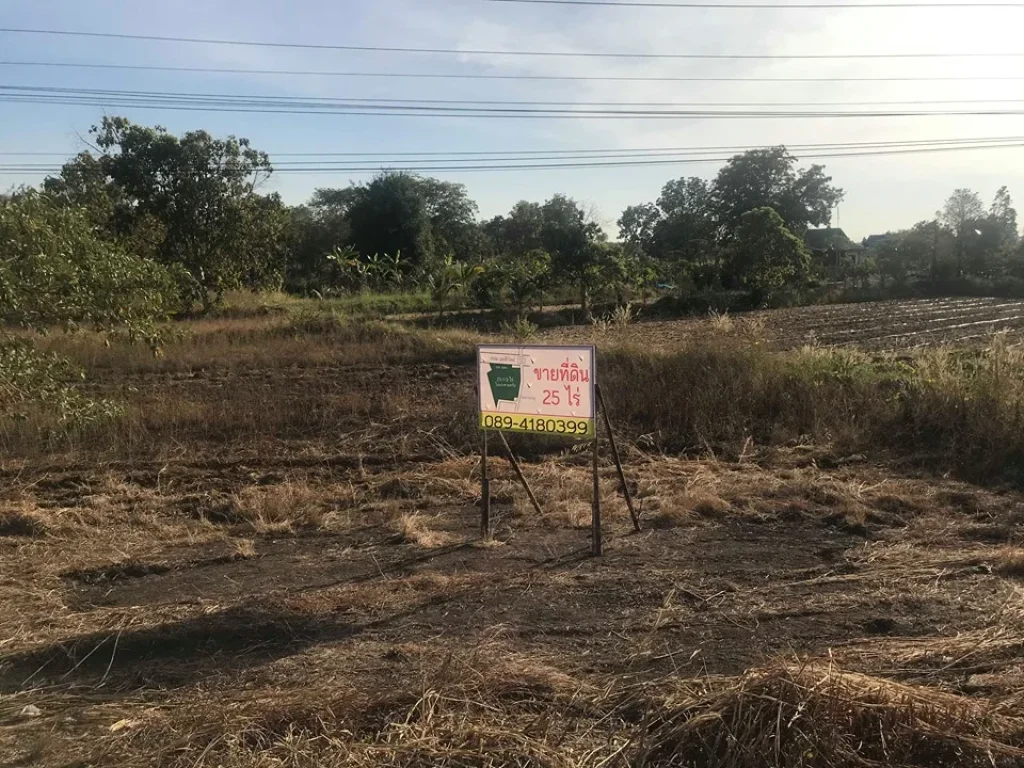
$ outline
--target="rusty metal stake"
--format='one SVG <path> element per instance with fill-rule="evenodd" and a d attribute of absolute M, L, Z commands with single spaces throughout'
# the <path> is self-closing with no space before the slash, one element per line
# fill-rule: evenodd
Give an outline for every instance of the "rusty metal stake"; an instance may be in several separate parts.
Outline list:
<path fill-rule="evenodd" d="M 481 519 L 480 523 L 481 537 L 484 541 L 489 541 L 491 537 L 490 512 L 491 503 L 490 484 L 488 473 L 488 434 L 485 429 L 482 433 L 483 437 L 482 443 L 481 484 Z"/>
<path fill-rule="evenodd" d="M 639 516 L 634 506 L 631 493 L 625 476 L 623 467 L 617 447 L 607 407 L 600 386 L 596 386 L 596 390 L 598 401 L 609 440 L 614 460 L 629 512 L 636 532 L 642 531 Z"/>
<path fill-rule="evenodd" d="M 597 557 L 602 556 L 601 504 L 600 506 L 600 491 L 598 466 L 599 439 L 595 430 L 595 435 L 593 449 L 593 490 L 592 513 L 592 554 Z"/>
<path fill-rule="evenodd" d="M 505 448 L 514 471 L 525 490 L 533 507 L 540 517 L 544 515 L 543 511 L 518 461 L 512 451 L 503 432 L 498 433 Z"/>

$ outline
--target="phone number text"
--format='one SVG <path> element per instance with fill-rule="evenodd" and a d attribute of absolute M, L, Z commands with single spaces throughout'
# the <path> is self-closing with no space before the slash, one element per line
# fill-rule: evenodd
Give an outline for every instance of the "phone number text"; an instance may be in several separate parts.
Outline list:
<path fill-rule="evenodd" d="M 594 421 L 590 419 L 577 419 L 561 417 L 550 417 L 518 415 L 481 414 L 480 425 L 482 429 L 543 434 L 550 434 L 583 437 L 591 437 L 594 433 Z"/>

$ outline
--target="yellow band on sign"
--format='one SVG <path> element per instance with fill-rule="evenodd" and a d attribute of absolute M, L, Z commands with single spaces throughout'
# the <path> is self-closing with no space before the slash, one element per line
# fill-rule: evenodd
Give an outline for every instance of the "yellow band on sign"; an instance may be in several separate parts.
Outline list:
<path fill-rule="evenodd" d="M 487 430 L 495 430 L 539 434 L 549 434 L 589 438 L 595 436 L 595 420 L 588 418 L 525 415 L 502 413 L 480 413 L 480 428 Z"/>

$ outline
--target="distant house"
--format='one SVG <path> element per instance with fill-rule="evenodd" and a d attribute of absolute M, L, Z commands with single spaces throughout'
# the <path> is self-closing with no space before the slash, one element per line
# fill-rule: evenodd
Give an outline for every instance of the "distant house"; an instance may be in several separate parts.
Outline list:
<path fill-rule="evenodd" d="M 809 229 L 805 235 L 805 244 L 812 253 L 830 266 L 838 266 L 845 261 L 851 261 L 856 264 L 863 258 L 866 248 L 850 239 L 841 228 L 827 228 Z"/>
<path fill-rule="evenodd" d="M 884 234 L 876 234 L 870 235 L 863 240 L 862 243 L 867 250 L 875 250 L 892 239 L 892 233 L 886 233 Z"/>

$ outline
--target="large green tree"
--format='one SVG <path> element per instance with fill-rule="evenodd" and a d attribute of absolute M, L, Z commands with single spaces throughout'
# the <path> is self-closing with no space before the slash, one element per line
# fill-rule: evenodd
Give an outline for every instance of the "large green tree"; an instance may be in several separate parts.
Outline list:
<path fill-rule="evenodd" d="M 716 260 L 717 249 L 715 248 L 716 222 L 712 187 L 702 178 L 690 177 L 667 182 L 656 204 L 664 215 L 655 230 L 656 252 L 662 259 L 678 265 L 692 266 Z"/>
<path fill-rule="evenodd" d="M 242 287 L 259 287 L 279 281 L 282 268 L 282 240 L 288 217 L 279 198 L 257 195 L 257 190 L 273 171 L 267 154 L 253 149 L 247 140 L 230 137 L 218 140 L 205 131 L 191 131 L 178 138 L 160 127 L 143 127 L 120 117 L 106 118 L 92 132 L 99 156 L 84 152 L 65 166 L 59 178 L 47 180 L 44 188 L 55 198 L 85 207 L 91 217 L 112 235 L 139 251 L 147 251 L 164 263 L 181 265 L 190 274 L 197 298 L 207 305 L 220 298 L 226 290 Z"/>
<path fill-rule="evenodd" d="M 808 226 L 820 226 L 829 223 L 833 209 L 843 198 L 843 191 L 832 185 L 832 178 L 824 173 L 823 165 L 813 165 L 803 170 L 796 167 L 797 161 L 783 145 L 766 149 L 751 150 L 732 158 L 719 172 L 714 183 L 712 196 L 720 236 L 727 242 L 735 237 L 745 214 L 758 208 L 769 207 L 776 211 L 791 232 L 801 235 Z"/>
<path fill-rule="evenodd" d="M 364 258 L 377 254 L 393 255 L 400 252 L 405 262 L 412 268 L 424 271 L 450 255 L 460 262 L 476 256 L 479 233 L 475 221 L 476 205 L 469 197 L 463 185 L 401 172 L 386 172 L 378 176 L 365 186 L 359 188 L 348 212 L 352 244 Z"/>
<path fill-rule="evenodd" d="M 413 266 L 422 266 L 432 256 L 431 224 L 419 177 L 406 173 L 386 173 L 377 177 L 361 189 L 349 212 L 352 245 L 363 255 L 400 253 Z"/>
<path fill-rule="evenodd" d="M 348 212 L 359 195 L 359 188 L 350 186 L 338 189 L 325 188 L 317 189 L 308 204 L 291 208 L 286 236 L 288 255 L 286 270 L 286 286 L 288 290 L 304 294 L 316 291 L 322 293 L 341 288 L 343 282 L 343 274 L 331 256 L 338 249 L 342 249 L 351 242 L 351 229 Z"/>
<path fill-rule="evenodd" d="M 716 222 L 711 185 L 699 176 L 672 180 L 665 184 L 656 203 L 647 203 L 626 208 L 618 222 L 621 240 L 632 251 L 673 263 L 691 263 L 701 261 L 714 250 L 713 243 L 716 236 Z"/>
<path fill-rule="evenodd" d="M 469 262 L 476 260 L 482 247 L 482 235 L 476 220 L 478 209 L 476 202 L 472 200 L 463 184 L 426 177 L 420 180 L 431 228 L 431 245 L 435 261 L 449 255 L 460 261 Z"/>
<path fill-rule="evenodd" d="M 581 308 L 585 314 L 589 312 L 589 298 L 599 278 L 598 267 L 602 254 L 601 250 L 595 246 L 607 239 L 600 226 L 578 202 L 563 194 L 556 194 L 542 205 L 543 222 L 541 232 L 541 237 L 544 248 L 551 256 L 555 277 L 576 287 L 579 295 Z"/>
<path fill-rule="evenodd" d="M 752 298 L 759 303 L 768 299 L 780 288 L 807 275 L 810 267 L 810 258 L 803 241 L 789 230 L 781 216 L 771 208 L 763 207 L 749 211 L 743 215 L 733 243 L 733 265 L 742 285 L 750 290 Z"/>
<path fill-rule="evenodd" d="M 101 237 L 85 209 L 61 204 L 33 190 L 26 190 L 0 202 L 0 324 L 39 328 L 54 325 L 101 327 L 123 326 L 134 335 L 151 335 L 156 321 L 180 307 L 176 283 L 169 270 L 153 261 L 129 253 Z"/>
<path fill-rule="evenodd" d="M 955 241 L 956 275 L 963 274 L 965 256 L 967 252 L 969 239 L 977 236 L 979 222 L 985 215 L 984 205 L 978 194 L 966 188 L 959 188 L 947 199 L 942 210 L 938 214 L 939 221 L 953 234 Z"/>
<path fill-rule="evenodd" d="M 1018 216 L 1007 187 L 1003 186 L 997 192 L 989 211 L 988 219 L 997 234 L 1000 251 L 1011 252 L 1019 242 Z"/>
<path fill-rule="evenodd" d="M 649 255 L 654 255 L 656 249 L 655 240 L 656 231 L 663 215 L 658 206 L 652 203 L 644 203 L 636 205 L 629 206 L 624 210 L 617 223 L 622 243 L 633 253 Z"/>
<path fill-rule="evenodd" d="M 910 229 L 904 243 L 909 252 L 911 261 L 920 265 L 919 270 L 934 279 L 948 279 L 954 276 L 956 268 L 956 248 L 955 237 L 936 220 L 918 222 Z"/>
<path fill-rule="evenodd" d="M 541 204 L 523 200 L 516 203 L 507 216 L 497 216 L 484 224 L 483 231 L 489 241 L 491 250 L 497 257 L 520 257 L 543 247 L 542 232 L 544 221 L 544 214 Z"/>

